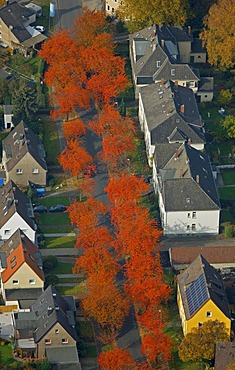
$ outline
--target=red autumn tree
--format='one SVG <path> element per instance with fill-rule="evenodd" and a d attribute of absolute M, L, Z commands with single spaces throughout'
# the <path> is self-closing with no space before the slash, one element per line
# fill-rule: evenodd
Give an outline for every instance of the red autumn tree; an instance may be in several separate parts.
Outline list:
<path fill-rule="evenodd" d="M 71 172 L 72 176 L 78 176 L 81 172 L 85 170 L 88 165 L 92 164 L 93 159 L 92 159 L 91 155 L 87 153 L 85 149 L 80 145 L 78 141 L 73 141 L 72 139 L 61 153 L 59 157 L 59 162 L 65 172 L 67 170 Z"/>
<path fill-rule="evenodd" d="M 63 125 L 63 134 L 66 141 L 68 142 L 72 140 L 76 140 L 83 136 L 86 132 L 87 129 L 86 128 L 85 124 L 78 118 L 76 118 L 76 119 L 64 122 Z"/>
<path fill-rule="evenodd" d="M 73 203 L 69 206 L 67 208 L 66 212 L 68 212 L 71 224 L 76 225 L 80 232 L 84 232 L 93 231 L 98 225 L 99 221 L 98 216 L 106 213 L 106 207 L 103 203 L 96 200 L 92 197 L 89 197 L 86 201 L 82 202 L 73 201 Z"/>
<path fill-rule="evenodd" d="M 171 356 L 171 344 L 169 338 L 163 333 L 160 334 L 160 335 L 153 333 L 149 334 L 145 334 L 142 338 L 142 352 L 143 352 L 150 363 L 154 363 L 157 362 L 159 356 L 163 356 L 163 361 L 168 362 Z"/>
<path fill-rule="evenodd" d="M 113 237 L 107 229 L 106 227 L 102 226 L 100 227 L 95 229 L 92 233 L 88 232 L 84 232 L 79 234 L 76 241 L 75 247 L 78 248 L 84 249 L 91 248 L 110 247 L 114 246 L 114 239 Z"/>
<path fill-rule="evenodd" d="M 112 350 L 110 350 L 100 354 L 98 360 L 101 370 L 131 370 L 135 369 L 137 365 L 133 360 L 131 357 L 130 353 L 126 350 L 119 348 L 116 347 Z"/>

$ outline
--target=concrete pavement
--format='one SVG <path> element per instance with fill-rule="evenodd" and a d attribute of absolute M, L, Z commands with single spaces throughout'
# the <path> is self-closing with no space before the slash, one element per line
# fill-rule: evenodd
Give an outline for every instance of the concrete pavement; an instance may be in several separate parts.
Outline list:
<path fill-rule="evenodd" d="M 82 255 L 82 253 L 80 249 L 70 248 L 57 248 L 53 249 L 49 248 L 51 249 L 40 249 L 40 254 L 41 252 L 42 257 L 51 256 L 51 255 L 59 257 L 70 256 L 77 256 Z"/>

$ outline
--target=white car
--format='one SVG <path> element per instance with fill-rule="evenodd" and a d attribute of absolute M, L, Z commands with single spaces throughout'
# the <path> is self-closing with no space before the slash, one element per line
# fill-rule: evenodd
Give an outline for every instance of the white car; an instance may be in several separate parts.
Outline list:
<path fill-rule="evenodd" d="M 34 26 L 33 28 L 38 31 L 43 33 L 45 31 L 45 27 L 44 26 L 36 25 L 38 26 Z"/>

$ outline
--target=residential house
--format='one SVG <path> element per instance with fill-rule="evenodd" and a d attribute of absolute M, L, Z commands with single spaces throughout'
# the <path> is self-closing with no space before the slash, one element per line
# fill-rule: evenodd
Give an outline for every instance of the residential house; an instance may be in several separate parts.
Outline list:
<path fill-rule="evenodd" d="M 169 26 L 161 26 L 153 25 L 137 32 L 129 37 L 130 43 L 130 55 L 134 85 L 137 99 L 140 87 L 157 82 L 170 79 L 178 82 L 179 85 L 185 86 L 190 88 L 197 94 L 200 78 L 201 80 L 199 71 L 188 64 L 194 62 L 199 63 L 205 63 L 206 59 L 206 52 L 202 45 L 201 40 L 193 38 L 190 27 L 186 33 L 181 27 Z M 201 100 L 204 98 L 202 94 Z"/>
<path fill-rule="evenodd" d="M 155 190 L 158 194 L 159 198 L 159 207 L 163 231 L 165 235 L 197 235 L 201 234 L 214 235 L 219 234 L 220 204 L 219 197 L 213 176 L 210 161 L 206 154 L 197 150 L 187 143 L 169 143 L 167 144 L 157 145 L 154 153 L 153 170 L 153 182 Z"/>
<path fill-rule="evenodd" d="M 226 246 L 220 245 L 222 246 L 193 246 L 189 248 L 184 246 L 171 248 L 169 250 L 169 254 L 171 265 L 175 270 L 180 270 L 184 269 L 190 265 L 196 257 L 200 254 L 214 267 L 218 269 L 226 269 L 235 268 L 235 246 Z"/>
<path fill-rule="evenodd" d="M 230 368 L 229 365 L 231 366 L 231 369 L 233 369 L 235 365 L 235 343 L 233 342 L 217 342 L 216 344 L 215 361 L 214 366 L 214 370 L 227 370 Z"/>
<path fill-rule="evenodd" d="M 39 46 L 47 37 L 36 30 L 30 25 L 36 21 L 36 16 L 35 11 L 30 8 L 23 7 L 16 1 L 12 2 L 6 1 L 6 5 L 0 8 L 0 45 L 11 48 L 13 50 L 17 50 L 26 56 L 32 52 L 32 50 L 37 50 Z"/>
<path fill-rule="evenodd" d="M 204 148 L 205 141 L 203 125 L 198 109 L 194 94 L 191 89 L 179 85 L 171 81 L 163 81 L 140 88 L 139 99 L 139 119 L 142 131 L 144 132 L 147 156 L 150 167 L 151 166 L 156 145 L 170 143 L 179 143 L 190 142 L 191 146 L 199 150 Z"/>
<path fill-rule="evenodd" d="M 75 328 L 75 315 L 76 309 L 74 300 L 72 296 L 62 296 L 50 285 L 32 305 L 29 312 L 19 312 L 14 315 L 15 325 L 16 351 L 21 354 L 21 357 L 29 357 L 39 359 L 48 358 L 50 363 L 54 363 L 66 365 L 73 363 L 76 369 L 80 369 L 79 359 L 76 346 L 77 336 Z"/>
<path fill-rule="evenodd" d="M 209 264 L 205 258 L 199 255 L 190 265 L 185 271 L 177 276 L 177 301 L 184 335 L 185 335 L 191 332 L 192 328 L 196 328 L 201 326 L 209 320 L 218 320 L 224 323 L 230 335 L 231 319 L 229 307 L 223 283 L 223 280 L 219 272 Z"/>
<path fill-rule="evenodd" d="M 34 214 L 32 204 L 29 198 L 17 187 L 13 181 L 10 181 L 0 189 L 0 240 L 7 240 L 14 234 L 17 229 L 21 229 L 28 238 L 35 244 L 36 226 L 34 219 Z"/>
<path fill-rule="evenodd" d="M 9 133 L 9 135 L 3 140 L 2 145 L 3 149 L 2 162 L 6 172 L 6 181 L 13 180 L 17 185 L 28 186 L 29 182 L 41 185 L 46 185 L 47 165 L 45 159 L 45 152 L 41 141 L 35 133 L 22 121 Z"/>
<path fill-rule="evenodd" d="M 44 284 L 44 276 L 42 268 L 42 261 L 41 254 L 38 249 L 26 235 L 18 228 L 13 235 L 0 247 L 0 265 L 1 287 L 1 291 L 6 305 L 11 305 L 16 304 L 21 309 L 29 308 L 29 307 L 38 297 L 43 292 Z"/>
<path fill-rule="evenodd" d="M 122 5 L 122 0 L 105 0 L 105 12 L 107 16 L 115 17 L 119 6 L 120 6 L 121 3 Z"/>
<path fill-rule="evenodd" d="M 4 121 L 4 129 L 11 129 L 15 126 L 14 125 L 12 120 L 13 116 L 14 105 L 3 105 Z"/>

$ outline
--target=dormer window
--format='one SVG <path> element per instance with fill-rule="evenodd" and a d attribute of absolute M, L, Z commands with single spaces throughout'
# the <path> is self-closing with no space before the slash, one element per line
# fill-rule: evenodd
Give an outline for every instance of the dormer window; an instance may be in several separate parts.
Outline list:
<path fill-rule="evenodd" d="M 176 69 L 175 71 L 175 69 L 171 69 L 171 76 L 175 76 Z"/>
<path fill-rule="evenodd" d="M 22 174 L 23 173 L 23 169 L 19 168 L 16 169 L 16 174 Z"/>
<path fill-rule="evenodd" d="M 161 64 L 161 61 L 156 61 L 156 65 L 158 69 L 159 68 Z"/>

